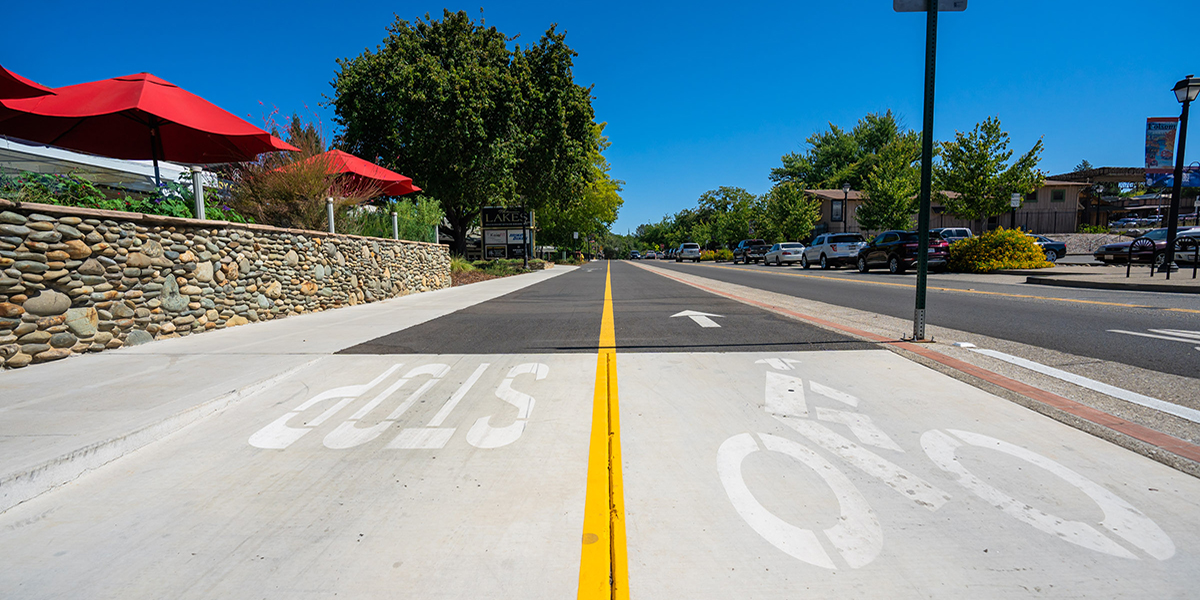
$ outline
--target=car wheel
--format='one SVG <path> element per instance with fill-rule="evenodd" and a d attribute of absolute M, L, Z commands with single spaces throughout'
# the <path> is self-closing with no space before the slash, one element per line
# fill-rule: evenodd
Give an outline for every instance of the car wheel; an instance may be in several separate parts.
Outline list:
<path fill-rule="evenodd" d="M 776 266 L 779 267 L 783 266 L 783 263 L 781 255 L 780 257 L 777 257 L 776 262 Z"/>
<path fill-rule="evenodd" d="M 857 260 L 857 268 L 860 273 L 866 273 L 869 271 L 869 267 L 864 257 L 860 256 Z"/>
<path fill-rule="evenodd" d="M 828 261 L 826 255 L 822 254 L 819 259 L 820 263 L 820 268 L 826 270 L 830 268 L 829 262 Z"/>
<path fill-rule="evenodd" d="M 888 265 L 889 272 L 892 274 L 900 274 L 904 273 L 905 269 L 903 264 L 897 256 L 893 256 L 889 258 Z"/>
<path fill-rule="evenodd" d="M 1165 261 L 1166 256 L 1164 252 L 1159 252 L 1154 255 L 1152 262 L 1154 268 L 1157 269 L 1161 267 Z"/>
<path fill-rule="evenodd" d="M 1056 251 L 1052 249 L 1047 249 L 1045 252 L 1045 257 L 1047 261 L 1053 263 L 1057 261 L 1058 255 Z"/>
<path fill-rule="evenodd" d="M 806 255 L 802 255 L 800 262 L 801 262 L 801 267 L 805 269 L 809 269 L 810 268 L 810 264 L 808 260 Z"/>

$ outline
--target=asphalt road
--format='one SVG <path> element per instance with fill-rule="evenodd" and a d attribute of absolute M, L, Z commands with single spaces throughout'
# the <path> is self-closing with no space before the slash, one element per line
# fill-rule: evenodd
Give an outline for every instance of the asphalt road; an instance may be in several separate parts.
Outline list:
<path fill-rule="evenodd" d="M 613 304 L 616 328 L 616 348 L 622 352 L 696 352 L 852 350 L 873 348 L 869 344 L 711 294 L 622 263 L 614 263 Z M 342 350 L 340 354 L 474 354 L 596 352 L 601 315 L 607 263 L 590 263 L 568 274 L 467 309 Z M 706 314 L 707 328 L 686 315 L 674 316 L 687 311 Z"/>
<path fill-rule="evenodd" d="M 927 290 L 927 324 L 939 326 L 1181 376 L 1195 377 L 1200 368 L 1200 345 L 1109 331 L 1120 330 L 1160 336 L 1152 330 L 1178 330 L 1200 335 L 1200 299 L 1195 295 L 1037 287 L 1025 285 L 992 284 L 949 274 L 931 274 Z M 678 264 L 671 261 L 655 261 L 655 266 L 688 272 L 723 281 L 855 309 L 912 320 L 915 298 L 915 275 L 863 274 L 847 270 L 804 270 L 797 266 Z"/>

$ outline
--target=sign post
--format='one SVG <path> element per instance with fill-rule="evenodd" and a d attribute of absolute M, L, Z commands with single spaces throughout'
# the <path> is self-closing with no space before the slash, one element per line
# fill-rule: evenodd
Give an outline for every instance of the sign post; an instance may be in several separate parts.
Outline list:
<path fill-rule="evenodd" d="M 937 16 L 938 10 L 953 11 L 966 10 L 967 0 L 945 0 L 943 9 L 939 7 L 939 0 L 894 0 L 894 11 L 899 12 L 925 12 L 927 20 L 926 43 L 926 59 L 922 140 L 920 201 L 918 219 L 918 248 L 916 295 L 912 341 L 925 341 L 925 322 L 930 210 L 933 144 L 934 91 L 936 50 Z"/>
<path fill-rule="evenodd" d="M 1010 229 L 1016 229 L 1015 222 L 1016 210 L 1021 206 L 1021 196 L 1018 192 L 1013 192 L 1010 199 L 1011 212 Z"/>

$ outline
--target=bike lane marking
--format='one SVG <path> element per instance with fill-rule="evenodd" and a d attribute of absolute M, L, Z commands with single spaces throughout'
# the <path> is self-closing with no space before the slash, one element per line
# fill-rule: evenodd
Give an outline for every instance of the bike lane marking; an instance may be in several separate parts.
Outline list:
<path fill-rule="evenodd" d="M 920 344 L 898 341 L 824 319 L 720 290 L 676 276 L 662 269 L 646 269 L 665 277 L 717 295 L 735 300 L 779 314 L 786 315 L 868 340 L 885 344 L 890 348 L 896 348 L 907 351 L 1020 395 L 1048 409 L 1060 411 L 1098 426 L 1156 447 L 1161 450 L 1200 463 L 1200 446 L 1178 438 L 1129 421 L 1083 404 L 927 348 Z"/>
<path fill-rule="evenodd" d="M 1191 516 L 1200 484 L 1192 478 L 886 351 L 791 353 L 649 353 L 620 355 L 631 597 L 646 597 L 822 597 L 955 598 L 1022 594 L 1038 585 L 1100 596 L 1155 594 L 1170 597 L 1200 582 L 1176 555 L 1193 556 L 1200 538 Z M 923 433 L 952 435 L 964 443 L 952 458 L 924 448 Z M 778 401 L 778 368 L 786 366 L 794 391 L 805 390 L 805 404 Z M 1095 532 L 1107 542 L 1073 536 L 1074 531 Z M 854 411 L 847 410 L 849 397 L 859 401 Z"/>
<path fill-rule="evenodd" d="M 587 484 L 577 598 L 591 600 L 605 598 L 620 600 L 629 599 L 627 550 L 618 399 L 615 332 L 611 282 L 611 262 L 606 269 L 605 294 L 597 356 L 587 476 Z"/>

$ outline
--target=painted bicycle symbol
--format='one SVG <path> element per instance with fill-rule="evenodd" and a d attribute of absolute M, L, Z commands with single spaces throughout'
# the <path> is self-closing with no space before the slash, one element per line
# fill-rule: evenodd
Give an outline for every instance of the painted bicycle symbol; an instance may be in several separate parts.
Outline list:
<path fill-rule="evenodd" d="M 1040 454 L 993 437 L 955 429 L 932 429 L 921 434 L 920 447 L 935 466 L 952 475 L 961 487 L 1011 517 L 1042 532 L 1087 549 L 1117 557 L 1137 560 L 1139 556 L 1100 530 L 1105 530 L 1157 560 L 1167 560 L 1175 554 L 1174 542 L 1151 519 L 1122 498 L 1067 467 Z M 883 549 L 883 529 L 876 513 L 858 488 L 837 466 L 803 443 L 768 433 L 741 433 L 724 440 L 717 453 L 717 473 L 733 506 L 750 527 L 778 549 L 803 562 L 828 569 L 838 568 L 816 532 L 783 521 L 758 502 L 743 478 L 742 462 L 756 451 L 778 452 L 814 471 L 835 496 L 840 506 L 839 524 L 820 532 L 848 567 L 860 568 L 872 562 Z M 905 452 L 863 412 L 817 406 L 810 412 L 805 396 L 805 380 L 779 371 L 791 371 L 793 361 L 774 358 L 757 361 L 777 370 L 766 372 L 765 411 L 810 442 L 892 489 L 903 498 L 934 513 L 953 499 L 950 494 L 864 446 L 895 453 Z M 1098 526 L 1050 514 L 1022 501 L 967 469 L 957 458 L 958 450 L 968 445 L 1012 456 L 1064 481 L 1088 496 L 1104 513 Z M 811 393 L 856 410 L 861 402 L 857 397 L 809 379 L 807 388 Z M 823 423 L 839 424 L 847 427 L 857 443 L 841 435 Z"/>

